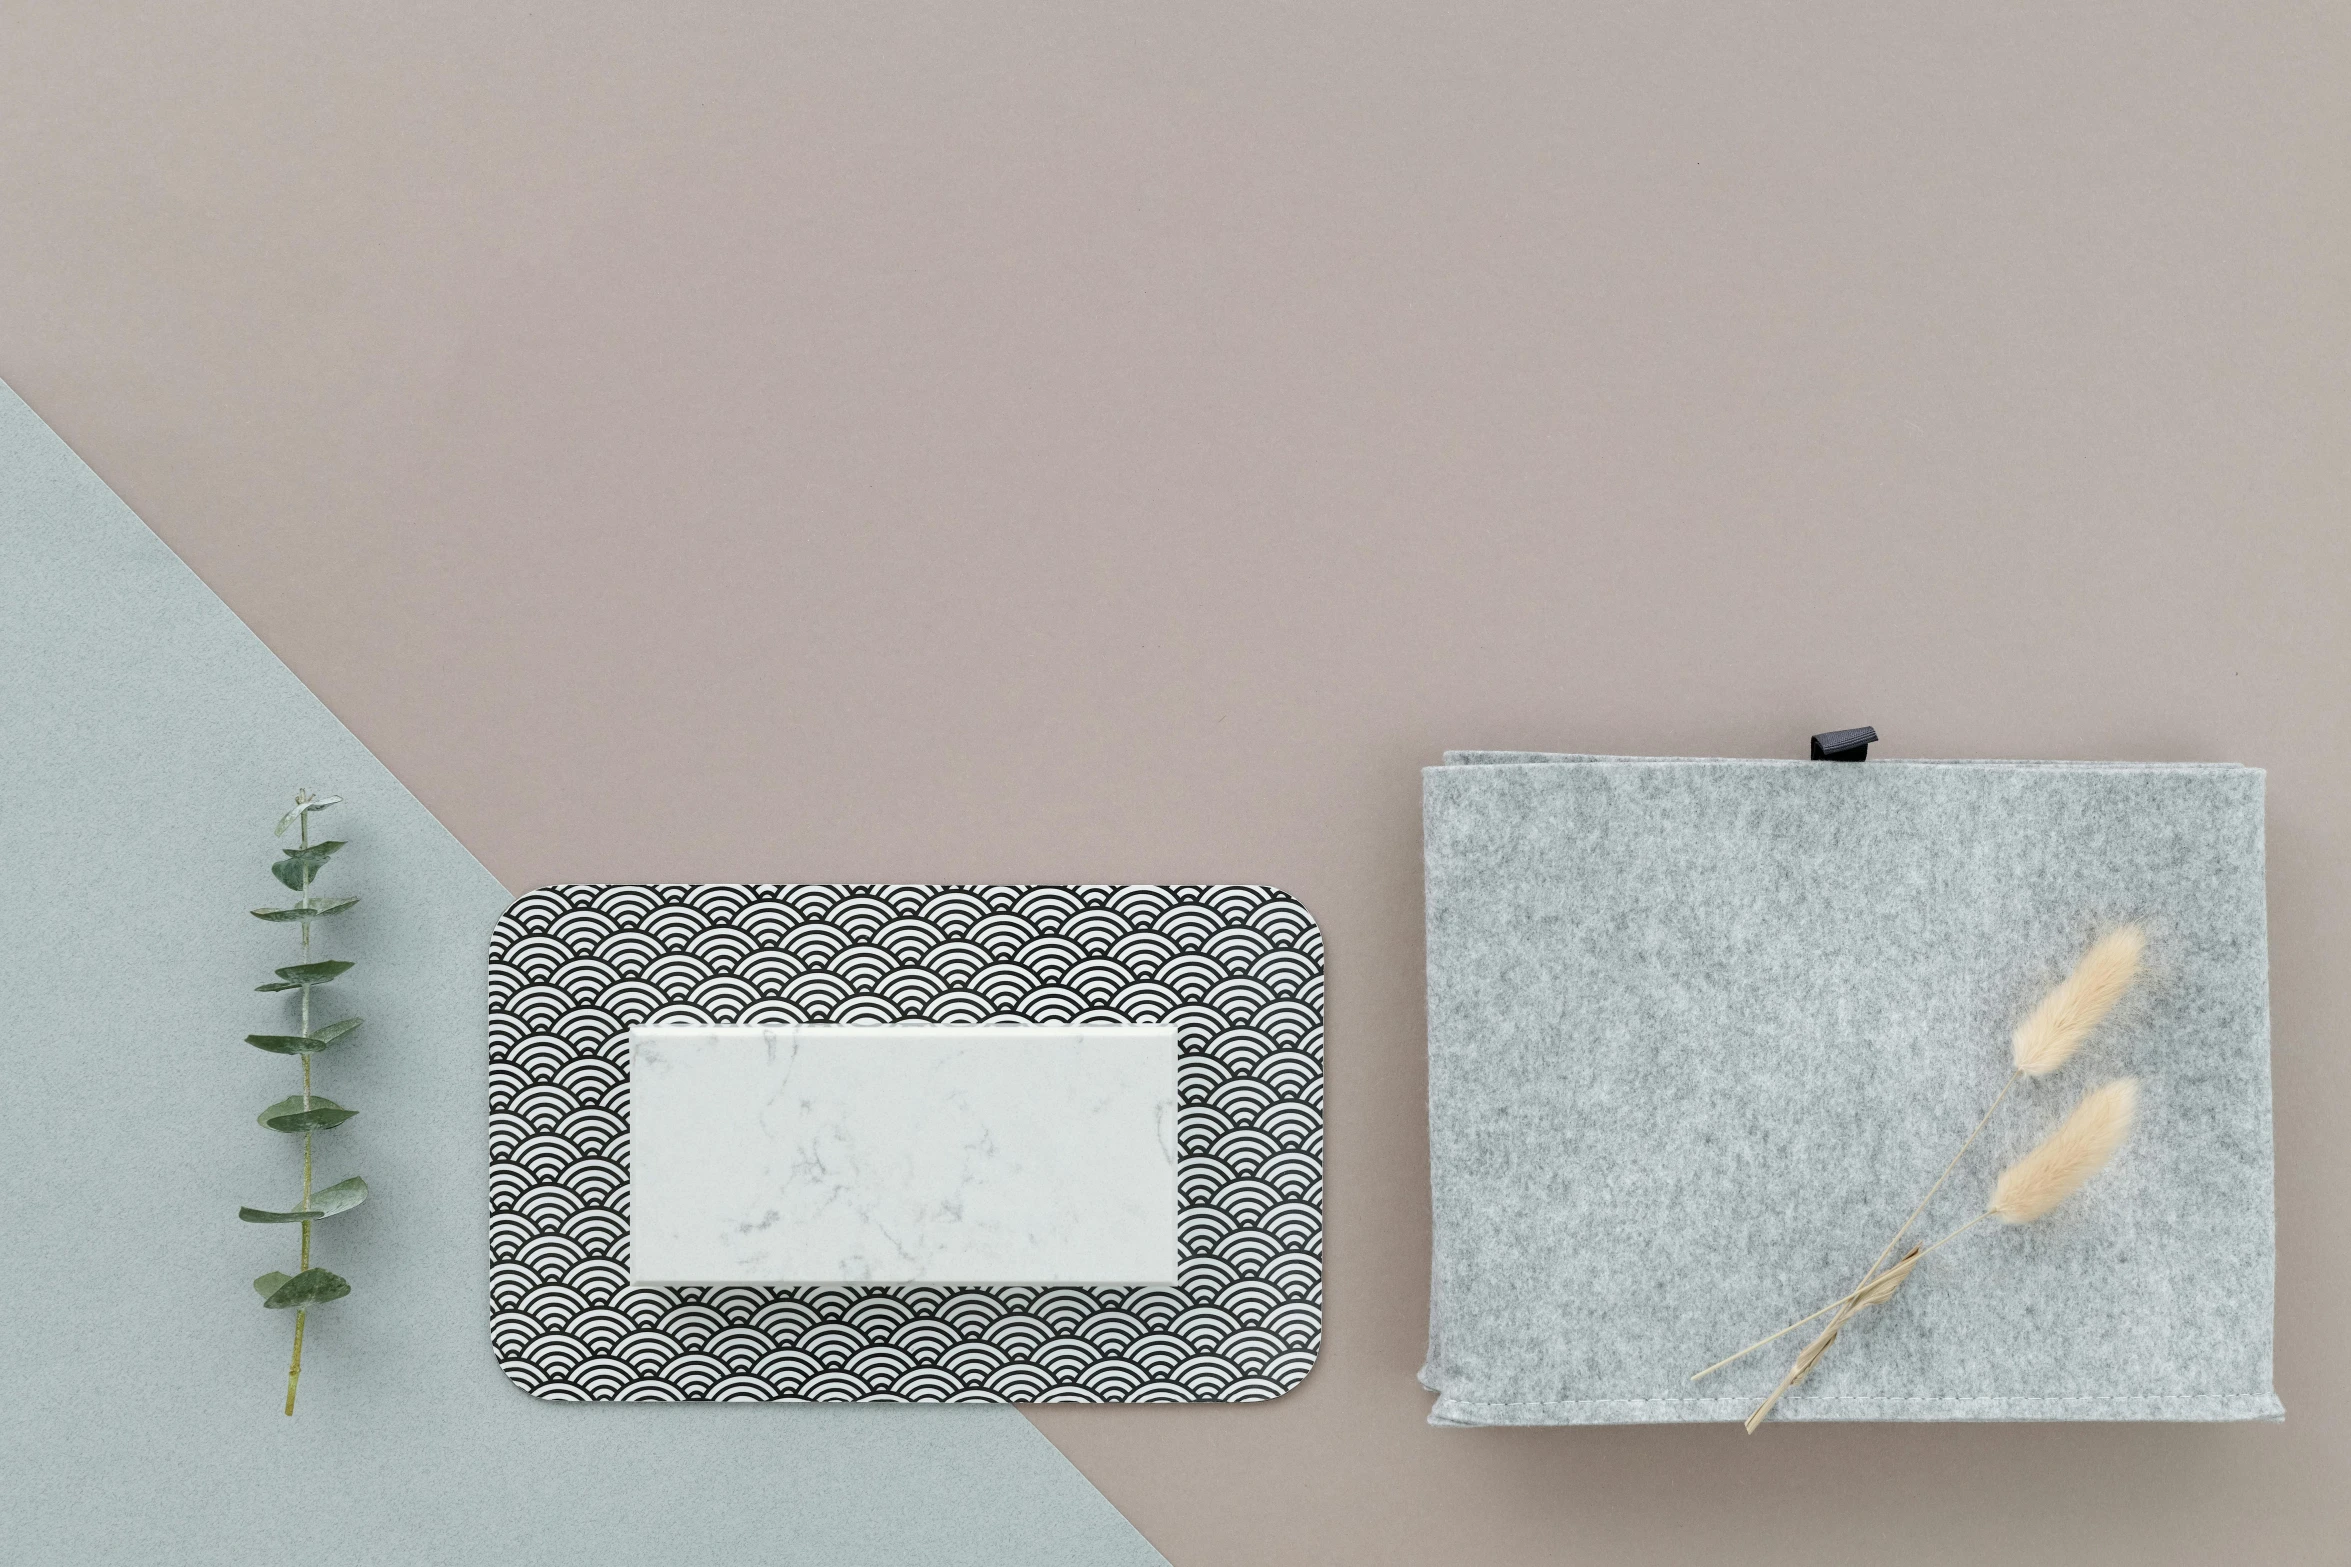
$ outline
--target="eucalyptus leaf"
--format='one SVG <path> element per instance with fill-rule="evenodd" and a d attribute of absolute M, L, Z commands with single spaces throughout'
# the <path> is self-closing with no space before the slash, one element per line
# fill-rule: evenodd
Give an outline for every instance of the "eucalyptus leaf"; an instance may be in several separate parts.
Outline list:
<path fill-rule="evenodd" d="M 330 917 L 346 910 L 361 900 L 356 895 L 326 899 L 310 900 L 294 906 L 278 908 L 257 908 L 250 911 L 254 917 L 271 922 L 289 922 Z"/>
<path fill-rule="evenodd" d="M 274 971 L 279 977 L 277 982 L 254 987 L 261 993 L 299 989 L 305 986 L 327 983 L 356 966 L 352 961 L 332 960 L 278 968 Z"/>
<path fill-rule="evenodd" d="M 341 1298 L 351 1293 L 351 1287 L 346 1280 L 326 1269 L 307 1269 L 286 1281 L 264 1299 L 264 1305 L 272 1309 L 305 1306 Z"/>
<path fill-rule="evenodd" d="M 315 1035 L 256 1035 L 245 1036 L 245 1042 L 257 1048 L 274 1053 L 289 1055 L 300 1055 L 313 1053 L 325 1047 Z"/>
<path fill-rule="evenodd" d="M 266 1298 L 289 1282 L 289 1275 L 282 1272 L 272 1271 L 258 1277 L 252 1281 L 252 1286 L 256 1292 Z"/>
<path fill-rule="evenodd" d="M 320 1219 L 328 1216 L 328 1211 L 319 1209 L 309 1209 L 283 1212 L 264 1210 L 240 1206 L 239 1218 L 245 1222 L 260 1224 L 295 1223 Z"/>
<path fill-rule="evenodd" d="M 364 1020 L 354 1017 L 326 1025 L 307 1035 L 259 1034 L 244 1036 L 246 1044 L 274 1053 L 296 1056 L 314 1054 L 330 1049 L 359 1027 Z"/>
<path fill-rule="evenodd" d="M 268 1107 L 257 1116 L 258 1123 L 269 1129 L 290 1133 L 332 1128 L 354 1117 L 358 1112 L 341 1106 L 322 1096 L 312 1095 L 307 1110 L 300 1095 L 293 1095 Z"/>
<path fill-rule="evenodd" d="M 319 844 L 283 850 L 280 859 L 271 865 L 272 874 L 284 885 L 295 891 L 305 890 L 315 878 L 318 871 L 333 854 L 346 844 L 340 840 L 330 840 Z"/>
<path fill-rule="evenodd" d="M 359 1112 L 341 1107 L 319 1107 L 314 1100 L 313 1109 L 306 1111 L 296 1111 L 274 1117 L 262 1123 L 270 1129 L 290 1134 L 334 1128 L 355 1117 Z"/>
<path fill-rule="evenodd" d="M 295 824 L 301 817 L 341 803 L 340 797 L 324 796 L 300 802 L 282 817 L 275 830 L 280 836 Z"/>
<path fill-rule="evenodd" d="M 332 1216 L 352 1209 L 364 1202 L 370 1193 L 366 1183 L 361 1177 L 351 1177 L 325 1188 L 313 1192 L 310 1205 L 326 1216 Z"/>

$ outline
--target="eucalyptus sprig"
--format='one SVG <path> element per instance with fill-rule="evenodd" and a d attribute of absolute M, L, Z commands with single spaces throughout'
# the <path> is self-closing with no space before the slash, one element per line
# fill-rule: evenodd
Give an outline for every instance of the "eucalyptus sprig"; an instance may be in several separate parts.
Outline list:
<path fill-rule="evenodd" d="M 275 970 L 276 980 L 255 987 L 259 993 L 299 993 L 299 1032 L 292 1034 L 252 1034 L 245 1043 L 266 1051 L 300 1059 L 302 1091 L 266 1107 L 256 1119 L 265 1128 L 302 1138 L 302 1174 L 300 1200 L 289 1211 L 240 1207 L 239 1219 L 256 1224 L 296 1223 L 301 1227 L 297 1273 L 269 1272 L 252 1281 L 266 1308 L 296 1311 L 284 1413 L 294 1413 L 307 1308 L 351 1294 L 351 1285 L 337 1273 L 311 1266 L 312 1224 L 356 1208 L 369 1195 L 365 1181 L 355 1175 L 318 1190 L 313 1185 L 313 1135 L 343 1124 L 359 1113 L 313 1092 L 313 1057 L 343 1043 L 363 1022 L 357 1016 L 313 1026 L 313 990 L 335 980 L 355 967 L 349 960 L 311 960 L 312 922 L 340 915 L 358 903 L 357 896 L 320 898 L 311 891 L 316 874 L 345 843 L 341 841 L 310 842 L 310 816 L 342 802 L 303 791 L 295 795 L 293 808 L 277 823 L 276 836 L 298 829 L 298 845 L 284 851 L 270 868 L 278 882 L 299 895 L 292 906 L 252 909 L 254 917 L 272 923 L 298 923 L 303 961 Z"/>

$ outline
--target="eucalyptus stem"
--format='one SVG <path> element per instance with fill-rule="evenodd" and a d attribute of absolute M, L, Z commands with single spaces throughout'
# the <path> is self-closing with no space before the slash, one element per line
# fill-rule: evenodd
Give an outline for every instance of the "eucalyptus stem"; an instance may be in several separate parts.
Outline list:
<path fill-rule="evenodd" d="M 239 1218 L 253 1224 L 298 1224 L 298 1270 L 293 1276 L 271 1271 L 252 1281 L 266 1308 L 293 1308 L 294 1329 L 283 1412 L 291 1417 L 296 1407 L 309 1306 L 345 1297 L 352 1291 L 348 1280 L 313 1264 L 313 1224 L 357 1207 L 369 1195 L 365 1181 L 354 1175 L 322 1189 L 317 1185 L 315 1133 L 345 1123 L 357 1113 L 316 1092 L 312 1056 L 341 1045 L 363 1023 L 357 1016 L 320 1024 L 316 1019 L 313 990 L 333 981 L 355 965 L 346 960 L 310 961 L 313 922 L 338 915 L 359 903 L 355 896 L 317 898 L 312 889 L 318 868 L 344 846 L 340 841 L 312 842 L 308 816 L 341 802 L 302 791 L 294 796 L 294 808 L 278 823 L 278 834 L 299 826 L 296 846 L 284 850 L 269 870 L 278 882 L 298 896 L 293 906 L 251 910 L 261 920 L 298 925 L 302 961 L 276 970 L 276 979 L 255 988 L 264 993 L 296 993 L 300 1032 L 247 1035 L 246 1042 L 260 1049 L 299 1058 L 301 1093 L 269 1106 L 257 1118 L 263 1127 L 301 1138 L 300 1201 L 290 1210 L 239 1208 Z"/>
<path fill-rule="evenodd" d="M 294 1413 L 296 1393 L 301 1367 L 301 1355 L 306 1319 L 306 1310 L 298 1307 L 296 1312 L 291 1364 L 289 1370 L 284 1414 L 290 1418 Z"/>
<path fill-rule="evenodd" d="M 306 1307 L 297 1307 L 284 1413 L 288 1418 L 294 1414 L 301 1364 L 301 1352 L 306 1323 Z M 313 1131 L 306 1126 L 302 1133 L 303 1154 L 300 1211 L 309 1211 L 313 1185 Z M 310 1267 L 312 1220 L 300 1221 L 298 1272 L 307 1272 Z M 301 1056 L 303 1111 L 313 1110 L 311 1057 L 306 1053 Z M 305 982 L 300 989 L 300 1033 L 307 1037 L 311 1031 L 311 986 Z M 310 885 L 316 871 L 305 861 L 297 906 L 307 909 L 311 902 Z M 299 921 L 301 951 L 306 961 L 311 947 L 311 920 L 306 916 Z M 300 849 L 310 848 L 309 813 L 298 814 Z"/>

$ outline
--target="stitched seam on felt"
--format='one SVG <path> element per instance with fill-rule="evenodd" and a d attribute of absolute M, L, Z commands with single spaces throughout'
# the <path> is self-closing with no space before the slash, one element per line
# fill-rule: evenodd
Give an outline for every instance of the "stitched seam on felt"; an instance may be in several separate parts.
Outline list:
<path fill-rule="evenodd" d="M 2027 1394 L 1960 1395 L 1835 1395 L 1804 1400 L 1805 1407 L 1895 1402 L 2006 1403 L 2190 1403 L 2274 1398 L 2274 1394 L 2253 1393 L 2037 1395 Z M 1572 1407 L 1611 1404 L 1746 1404 L 1752 1399 L 1736 1395 L 1680 1395 L 1665 1397 L 1610 1395 L 1510 1401 L 1472 1399 L 1439 1393 L 1440 1398 L 1458 1407 L 1495 1408 L 1525 1408 Z"/>

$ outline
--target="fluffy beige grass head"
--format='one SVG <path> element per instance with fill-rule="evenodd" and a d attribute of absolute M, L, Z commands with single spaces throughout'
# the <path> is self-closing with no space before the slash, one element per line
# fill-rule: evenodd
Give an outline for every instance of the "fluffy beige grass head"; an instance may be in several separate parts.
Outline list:
<path fill-rule="evenodd" d="M 2129 1134 L 2135 1118 L 2139 1090 L 2135 1079 L 2114 1080 L 2087 1096 L 2048 1138 L 2001 1174 L 1988 1210 L 2007 1224 L 2029 1223 L 2046 1215 L 2104 1167 Z"/>
<path fill-rule="evenodd" d="M 2106 934 L 2088 950 L 2069 976 L 2043 998 L 2012 1035 L 2012 1053 L 2016 1070 L 2041 1078 L 2065 1064 L 2132 985 L 2140 971 L 2146 938 L 2141 927 L 2131 923 Z"/>

